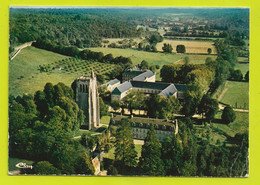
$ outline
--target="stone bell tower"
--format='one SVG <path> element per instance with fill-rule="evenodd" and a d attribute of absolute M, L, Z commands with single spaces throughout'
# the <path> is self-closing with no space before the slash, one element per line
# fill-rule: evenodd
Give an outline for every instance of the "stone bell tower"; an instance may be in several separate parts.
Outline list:
<path fill-rule="evenodd" d="M 100 116 L 99 97 L 96 77 L 93 71 L 92 72 L 90 77 L 88 77 L 82 76 L 78 78 L 77 77 L 76 86 L 76 101 L 79 107 L 83 110 L 86 117 L 85 123 L 88 125 L 89 130 L 91 130 L 99 126 L 100 120 Z"/>

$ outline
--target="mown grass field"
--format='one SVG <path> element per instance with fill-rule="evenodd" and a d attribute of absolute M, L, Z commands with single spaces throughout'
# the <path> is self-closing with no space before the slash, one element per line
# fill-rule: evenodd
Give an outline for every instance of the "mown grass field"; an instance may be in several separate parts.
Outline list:
<path fill-rule="evenodd" d="M 44 85 L 48 82 L 55 84 L 62 82 L 66 85 L 70 86 L 73 81 L 78 77 L 84 74 L 90 74 L 90 71 L 93 70 L 100 74 L 111 71 L 116 66 L 108 64 L 103 64 L 98 62 L 78 60 L 74 60 L 73 58 L 62 55 L 52 52 L 40 49 L 33 47 L 27 47 L 20 52 L 9 64 L 9 94 L 12 94 L 14 96 L 21 95 L 24 93 L 33 93 L 44 88 Z M 48 70 L 48 72 L 44 72 L 39 70 L 39 66 L 47 66 L 52 70 Z M 63 69 L 52 69 L 57 66 Z"/>
<path fill-rule="evenodd" d="M 249 83 L 247 82 L 241 82 L 231 81 L 227 81 L 224 88 L 222 92 L 218 98 L 219 101 L 230 105 L 231 106 L 236 108 L 247 109 L 249 108 Z"/>

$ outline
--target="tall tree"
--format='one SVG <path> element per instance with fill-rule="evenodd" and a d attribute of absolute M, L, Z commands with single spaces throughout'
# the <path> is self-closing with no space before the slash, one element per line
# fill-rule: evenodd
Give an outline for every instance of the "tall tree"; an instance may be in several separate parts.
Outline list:
<path fill-rule="evenodd" d="M 177 45 L 176 48 L 176 52 L 179 53 L 185 53 L 186 51 L 186 49 L 184 45 Z"/>
<path fill-rule="evenodd" d="M 75 172 L 78 174 L 90 175 L 94 175 L 95 170 L 92 164 L 91 159 L 87 153 L 84 153 L 78 157 L 75 162 Z"/>
<path fill-rule="evenodd" d="M 161 145 L 158 139 L 153 126 L 152 125 L 150 129 L 148 132 L 146 137 L 144 141 L 144 145 L 142 146 L 142 150 L 140 159 L 139 160 L 139 164 L 138 164 L 141 169 L 141 173 L 145 175 L 157 176 L 161 176 L 165 175 L 164 164 L 162 159 L 161 158 Z"/>
<path fill-rule="evenodd" d="M 200 103 L 199 108 L 199 113 L 200 113 L 205 116 L 208 121 L 211 121 L 214 117 L 218 110 L 218 104 L 217 100 L 213 99 L 207 94 L 205 95 L 204 95 Z"/>
<path fill-rule="evenodd" d="M 124 169 L 128 167 L 132 167 L 136 165 L 137 152 L 135 150 L 135 146 L 133 141 L 133 137 L 129 120 L 127 119 L 123 119 L 119 124 L 116 133 L 115 152 L 115 160 L 118 165 Z"/>

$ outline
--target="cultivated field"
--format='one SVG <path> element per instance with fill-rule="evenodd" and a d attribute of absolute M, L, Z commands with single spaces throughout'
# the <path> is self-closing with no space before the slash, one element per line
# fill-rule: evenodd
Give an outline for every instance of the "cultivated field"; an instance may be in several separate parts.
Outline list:
<path fill-rule="evenodd" d="M 241 82 L 231 81 L 227 81 L 225 85 L 221 94 L 219 95 L 218 100 L 235 108 L 248 109 L 249 107 L 249 83 L 247 82 Z"/>
<path fill-rule="evenodd" d="M 210 48 L 212 49 L 212 53 L 210 54 L 217 54 L 216 47 L 215 49 L 214 42 L 210 41 L 206 41 L 186 40 L 180 40 L 164 39 L 163 42 L 157 44 L 156 47 L 158 51 L 162 51 L 162 48 L 164 43 L 168 43 L 172 45 L 173 49 L 173 53 L 176 53 L 176 46 L 179 45 L 185 45 L 186 49 L 186 53 L 191 54 L 208 54 L 208 48 Z M 102 39 L 110 42 L 107 43 L 103 43 L 101 44 L 107 46 L 112 43 L 116 43 L 117 45 L 121 45 L 118 43 L 124 41 L 122 40 L 127 40 L 129 41 L 131 39 L 112 38 L 108 38 L 106 39 Z M 138 45 L 142 40 L 143 39 L 137 38 L 133 38 L 132 41 L 136 43 L 135 47 L 139 46 Z"/>
<path fill-rule="evenodd" d="M 162 51 L 163 44 L 166 43 L 171 44 L 173 48 L 173 52 L 176 53 L 176 46 L 179 45 L 184 45 L 186 49 L 186 53 L 197 54 L 208 54 L 208 48 L 210 48 L 212 49 L 212 53 L 210 54 L 217 54 L 217 52 L 215 47 L 214 44 L 213 46 L 214 42 L 206 41 L 190 41 L 178 40 L 174 40 L 164 39 L 163 42 L 159 43 L 158 43 L 156 47 L 158 51 Z"/>

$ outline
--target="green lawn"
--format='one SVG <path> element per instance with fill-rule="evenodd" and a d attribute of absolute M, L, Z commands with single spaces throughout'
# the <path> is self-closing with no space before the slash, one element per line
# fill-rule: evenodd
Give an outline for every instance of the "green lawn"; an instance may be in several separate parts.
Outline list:
<path fill-rule="evenodd" d="M 218 100 L 231 106 L 244 109 L 248 109 L 249 107 L 249 83 L 245 82 L 227 81 L 223 90 L 221 94 L 218 99 Z"/>
<path fill-rule="evenodd" d="M 34 161 L 22 159 L 17 158 L 9 157 L 8 162 L 8 170 L 11 171 L 15 170 L 19 170 L 20 169 L 15 166 L 15 165 L 21 162 L 23 162 L 29 165 L 31 165 L 35 162 Z"/>
<path fill-rule="evenodd" d="M 114 159 L 115 155 L 114 157 L 115 148 L 113 147 L 114 148 L 110 149 L 108 153 L 104 153 L 104 158 Z M 138 158 L 137 158 L 139 161 L 139 157 L 141 156 L 141 153 L 142 145 L 137 145 L 136 143 L 135 148 L 136 152 L 137 150 L 137 154 Z"/>
<path fill-rule="evenodd" d="M 107 124 L 107 126 L 110 122 L 110 116 L 102 116 L 100 120 L 100 123 L 105 124 Z"/>
<path fill-rule="evenodd" d="M 249 113 L 245 112 L 235 112 L 236 116 L 236 120 L 233 122 L 227 125 L 228 124 L 217 123 L 213 123 L 214 127 L 219 129 L 228 135 L 232 137 L 233 137 L 238 133 L 244 133 L 249 131 Z M 222 112 L 219 112 L 216 116 L 216 118 L 221 119 L 221 116 Z"/>
<path fill-rule="evenodd" d="M 249 72 L 249 63 L 237 63 L 234 68 L 235 70 L 240 69 L 243 75 L 243 78 L 247 72 L 248 70 Z"/>

